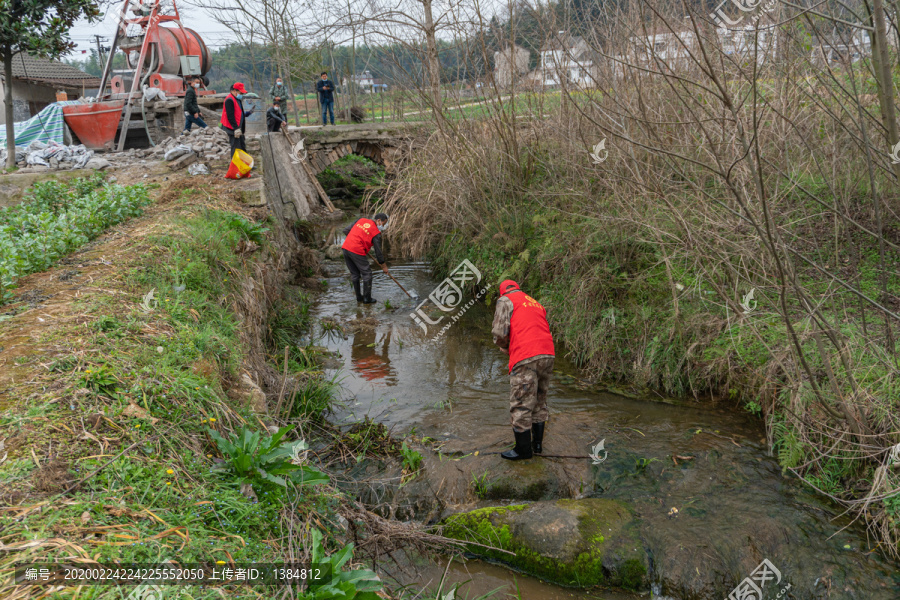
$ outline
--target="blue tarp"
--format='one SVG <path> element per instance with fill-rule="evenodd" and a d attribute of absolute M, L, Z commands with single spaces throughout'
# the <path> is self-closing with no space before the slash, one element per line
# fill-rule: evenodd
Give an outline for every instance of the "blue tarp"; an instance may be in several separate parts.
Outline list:
<path fill-rule="evenodd" d="M 78 104 L 78 101 L 56 102 L 49 105 L 36 115 L 26 121 L 14 123 L 16 147 L 25 147 L 35 140 L 46 143 L 54 141 L 60 144 L 64 143 L 64 121 L 61 107 L 65 105 Z M 6 125 L 0 127 L 0 147 L 5 147 L 6 141 Z"/>

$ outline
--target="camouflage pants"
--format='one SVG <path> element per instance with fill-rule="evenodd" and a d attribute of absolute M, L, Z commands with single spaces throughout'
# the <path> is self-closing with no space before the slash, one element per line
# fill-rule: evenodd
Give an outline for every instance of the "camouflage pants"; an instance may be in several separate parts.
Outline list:
<path fill-rule="evenodd" d="M 510 375 L 511 392 L 510 399 L 510 405 L 511 423 L 515 431 L 520 432 L 530 430 L 533 422 L 546 422 L 550 416 L 547 403 L 547 394 L 554 363 L 554 357 L 545 357 L 523 364 L 517 362 Z"/>

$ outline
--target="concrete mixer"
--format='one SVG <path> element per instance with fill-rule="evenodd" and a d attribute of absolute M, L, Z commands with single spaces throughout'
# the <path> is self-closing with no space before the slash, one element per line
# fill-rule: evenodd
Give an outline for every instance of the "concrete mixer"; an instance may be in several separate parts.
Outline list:
<path fill-rule="evenodd" d="M 205 87 L 210 82 L 206 76 L 211 66 L 211 55 L 200 34 L 182 25 L 175 0 L 126 0 L 118 12 L 119 17 L 111 48 L 102 75 L 98 96 L 86 102 L 63 106 L 63 112 L 66 123 L 81 142 L 90 148 L 122 151 L 127 144 L 131 147 L 152 145 L 164 138 L 179 133 L 183 122 L 182 99 L 187 89 L 186 77 L 201 76 Z M 207 116 L 217 118 L 216 111 L 220 111 L 226 94 L 216 94 L 214 90 L 202 89 L 198 91 L 198 103 Z M 112 71 L 114 54 L 120 50 L 125 54 L 126 69 Z"/>

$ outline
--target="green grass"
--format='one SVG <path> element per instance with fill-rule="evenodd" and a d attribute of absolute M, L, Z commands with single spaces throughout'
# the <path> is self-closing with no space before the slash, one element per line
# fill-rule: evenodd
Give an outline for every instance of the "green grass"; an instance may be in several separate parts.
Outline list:
<path fill-rule="evenodd" d="M 363 192 L 369 187 L 377 187 L 383 185 L 385 173 L 384 167 L 362 156 L 354 154 L 349 154 L 333 163 L 316 176 L 324 189 L 344 188 L 349 192 L 357 206 L 361 205 Z"/>
<path fill-rule="evenodd" d="M 23 202 L 14 206 L 0 209 L 0 306 L 12 298 L 11 289 L 18 279 L 28 274 L 45 270 L 55 263 L 58 259 L 95 238 L 110 227 L 139 214 L 150 201 L 145 187 L 109 185 L 104 183 L 101 175 L 64 182 L 52 180 L 37 183 L 27 192 Z"/>
<path fill-rule="evenodd" d="M 70 349 L 70 356 L 58 356 L 49 365 L 54 385 L 39 388 L 13 409 L 0 413 L 0 427 L 45 458 L 49 443 L 61 468 L 52 481 L 40 483 L 49 466 L 45 459 L 40 472 L 27 453 L 13 456 L 0 466 L 3 493 L 34 489 L 25 506 L 49 498 L 54 510 L 33 510 L 19 518 L 3 519 L 5 543 L 22 543 L 64 537 L 75 545 L 59 547 L 40 543 L 24 553 L 10 553 L 0 563 L 2 570 L 13 560 L 53 560 L 78 554 L 104 561 L 155 563 L 169 558 L 185 562 L 284 562 L 285 510 L 290 503 L 290 514 L 305 515 L 333 515 L 340 493 L 319 485 L 328 479 L 303 458 L 304 441 L 260 434 L 249 403 L 230 397 L 226 388 L 238 378 L 246 354 L 232 300 L 243 278 L 257 274 L 234 249 L 242 239 L 262 243 L 261 257 L 267 254 L 266 226 L 225 210 L 172 209 L 162 232 L 145 239 L 129 265 L 119 265 L 125 279 L 108 284 L 126 289 L 128 293 L 88 295 L 78 308 L 81 319 L 48 335 L 44 342 Z M 292 353 L 291 369 L 304 376 L 305 383 L 291 412 L 298 419 L 319 419 L 330 406 L 335 383 L 321 378 L 314 354 Z M 273 315 L 271 343 L 295 339 L 309 323 L 309 301 L 302 295 L 291 311 L 283 307 Z M 370 599 L 380 584 L 345 572 L 348 553 L 336 555 L 333 585 L 351 598 Z M 115 586 L 82 587 L 79 598 L 122 598 Z M 192 598 L 220 598 L 212 588 L 190 587 Z M 53 494 L 91 473 L 82 485 L 63 499 Z M 232 588 L 229 595 L 257 597 L 256 591 Z M 102 533 L 85 537 L 82 532 L 89 526 Z M 324 542 L 320 535 L 319 552 L 325 562 Z M 190 207 L 191 190 L 181 198 Z M 335 532 L 324 528 L 327 541 Z M 251 483 L 252 493 L 240 487 Z M 270 345 L 274 357 L 279 347 Z"/>

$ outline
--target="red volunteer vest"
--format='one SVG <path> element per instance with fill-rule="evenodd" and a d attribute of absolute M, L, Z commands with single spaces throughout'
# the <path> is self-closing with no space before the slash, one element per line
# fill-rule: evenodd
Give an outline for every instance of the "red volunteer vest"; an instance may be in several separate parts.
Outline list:
<path fill-rule="evenodd" d="M 236 101 L 233 95 L 229 94 L 224 101 L 226 105 L 230 102 L 234 104 L 234 110 L 236 122 L 235 126 L 228 122 L 227 117 L 227 113 L 224 106 L 223 107 L 220 123 L 225 127 L 229 129 L 235 129 L 239 128 L 242 120 L 242 112 L 240 103 Z"/>
<path fill-rule="evenodd" d="M 341 247 L 352 253 L 359 255 L 366 255 L 373 245 L 372 238 L 380 232 L 375 222 L 369 219 L 361 218 L 354 224 Z"/>
<path fill-rule="evenodd" d="M 511 292 L 505 296 L 513 303 L 513 309 L 510 319 L 510 326 L 509 367 L 510 373 L 518 362 L 539 355 L 555 355 L 554 347 L 544 307 L 524 292 Z"/>

